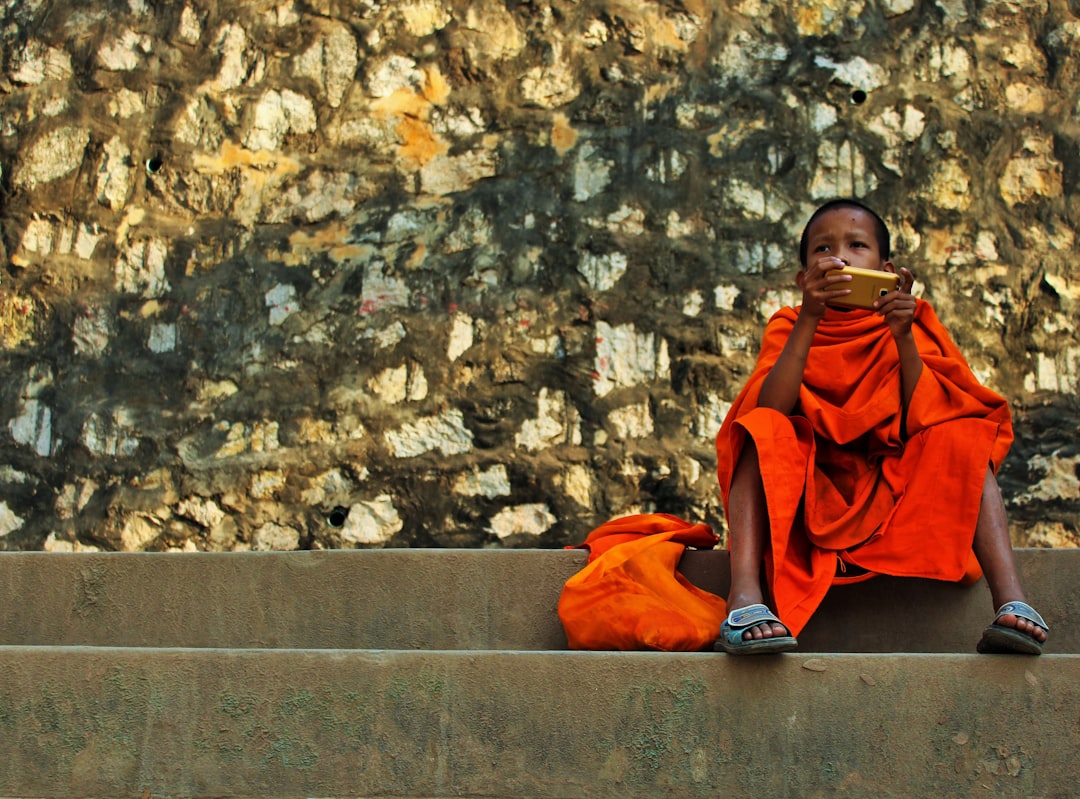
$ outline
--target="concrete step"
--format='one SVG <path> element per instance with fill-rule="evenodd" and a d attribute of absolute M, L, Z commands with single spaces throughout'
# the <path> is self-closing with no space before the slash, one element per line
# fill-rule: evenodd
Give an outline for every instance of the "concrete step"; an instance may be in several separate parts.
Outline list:
<path fill-rule="evenodd" d="M 120 797 L 515 797 L 818 797 L 1075 797 L 1077 753 L 1080 749 L 1080 655 L 1053 655 L 1034 658 L 945 654 L 912 655 L 800 654 L 752 658 L 707 654 L 549 652 L 0 647 L 0 796 L 69 799 Z"/>
<path fill-rule="evenodd" d="M 555 610 L 562 585 L 586 562 L 583 551 L 521 550 L 401 550 L 271 553 L 108 554 L 0 553 L 0 644 L 165 647 L 381 649 L 559 650 L 567 644 Z M 984 582 L 969 588 L 923 580 L 881 578 L 864 583 L 834 588 L 799 640 L 803 652 L 970 652 L 993 610 Z M 1030 599 L 1053 627 L 1047 653 L 1080 653 L 1080 550 L 1018 549 L 1016 556 Z M 687 551 L 680 566 L 696 585 L 726 596 L 729 575 L 726 551 Z"/>
<path fill-rule="evenodd" d="M 0 798 L 17 799 L 394 797 L 689 797 L 725 795 L 762 797 L 1073 796 L 1080 734 L 1080 651 L 1074 622 L 1080 614 L 1080 550 L 1020 550 L 1016 556 L 1029 592 L 1054 629 L 1042 658 L 973 655 L 975 640 L 992 613 L 985 584 L 964 588 L 925 581 L 882 579 L 833 590 L 794 654 L 749 659 L 717 654 L 569 652 L 554 609 L 564 581 L 585 563 L 583 551 L 380 550 L 348 552 L 213 554 L 2 554 L 0 564 Z M 695 583 L 723 595 L 729 578 L 726 552 L 691 552 L 680 566 Z"/>

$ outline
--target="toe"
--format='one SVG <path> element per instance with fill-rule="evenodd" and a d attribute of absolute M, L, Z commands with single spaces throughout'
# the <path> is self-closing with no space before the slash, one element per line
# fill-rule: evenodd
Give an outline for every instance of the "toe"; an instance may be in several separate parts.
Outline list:
<path fill-rule="evenodd" d="M 1017 629 L 1022 632 L 1028 635 L 1037 641 L 1042 642 L 1046 641 L 1046 632 L 1040 627 L 1032 621 L 1020 618 L 1017 623 Z"/>
<path fill-rule="evenodd" d="M 1032 621 L 1010 614 L 1006 614 L 997 620 L 997 624 L 1007 627 L 1011 627 L 1041 643 L 1046 641 L 1046 631 Z"/>
<path fill-rule="evenodd" d="M 763 623 L 754 626 L 746 630 L 743 634 L 743 640 L 760 640 L 787 635 L 787 630 L 783 625 L 775 623 Z"/>
<path fill-rule="evenodd" d="M 787 628 L 782 624 L 773 622 L 771 623 L 767 622 L 750 628 L 744 632 L 743 636 L 744 640 L 759 640 L 785 636 L 789 634 Z"/>
<path fill-rule="evenodd" d="M 748 628 L 743 635 L 744 640 L 760 640 L 766 637 L 762 628 L 762 625 L 755 625 L 755 626 Z"/>
<path fill-rule="evenodd" d="M 789 633 L 785 626 L 779 623 L 773 623 L 771 626 L 772 637 L 782 637 L 788 635 Z"/>

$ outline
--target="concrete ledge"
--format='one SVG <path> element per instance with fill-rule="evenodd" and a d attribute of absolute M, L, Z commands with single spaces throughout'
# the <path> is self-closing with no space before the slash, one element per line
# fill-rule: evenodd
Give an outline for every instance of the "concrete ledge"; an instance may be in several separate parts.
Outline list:
<path fill-rule="evenodd" d="M 713 654 L 305 651 L 0 647 L 4 676 L 0 690 L 0 796 L 75 799 L 106 796 L 201 797 L 580 797 L 884 797 L 941 796 L 1062 797 L 1075 795 L 1080 703 L 1080 656 L 844 655 L 735 658 Z"/>
<path fill-rule="evenodd" d="M 556 550 L 386 550 L 223 553 L 0 553 L 0 644 L 45 644 L 129 646 L 438 649 L 563 649 L 567 643 L 555 612 L 561 585 L 585 563 L 585 553 Z"/>
<path fill-rule="evenodd" d="M 428 550 L 404 549 L 273 553 L 109 554 L 0 553 L 0 644 L 255 648 L 549 650 L 566 648 L 566 640 L 555 610 L 563 583 L 586 562 L 583 551 L 539 550 Z M 881 578 L 861 584 L 834 588 L 799 640 L 803 651 L 842 652 L 971 652 L 993 610 L 985 583 L 968 588 L 930 581 Z M 1080 550 L 1026 549 L 1015 554 L 1030 597 L 1053 627 L 1047 653 L 1080 653 Z M 730 581 L 726 551 L 688 551 L 680 567 L 698 585 L 725 596 Z"/>

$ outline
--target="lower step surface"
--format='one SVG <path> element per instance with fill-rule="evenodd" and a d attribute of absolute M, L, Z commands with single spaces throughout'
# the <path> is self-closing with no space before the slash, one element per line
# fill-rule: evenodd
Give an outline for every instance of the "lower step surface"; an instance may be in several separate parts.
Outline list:
<path fill-rule="evenodd" d="M 967 654 L 792 654 L 739 658 L 717 654 L 474 651 L 177 649 L 0 646 L 0 796 L 69 799 L 116 797 L 581 797 L 752 797 L 1075 796 L 1080 737 L 1080 655 L 986 656 Z"/>

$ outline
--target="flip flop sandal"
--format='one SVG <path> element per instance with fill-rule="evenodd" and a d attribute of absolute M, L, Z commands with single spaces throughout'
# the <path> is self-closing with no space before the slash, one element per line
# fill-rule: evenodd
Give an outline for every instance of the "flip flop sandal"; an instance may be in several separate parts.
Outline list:
<path fill-rule="evenodd" d="M 714 646 L 714 651 L 722 650 L 733 655 L 778 653 L 795 650 L 798 646 L 795 637 L 787 635 L 763 639 L 744 639 L 743 634 L 748 628 L 767 622 L 783 623 L 763 604 L 754 604 L 732 611 L 722 624 L 720 634 Z"/>
<path fill-rule="evenodd" d="M 982 637 L 977 646 L 977 652 L 984 654 L 1020 654 L 1041 655 L 1043 644 L 1030 636 L 1012 627 L 996 624 L 1003 615 L 1011 615 L 1031 621 L 1045 632 L 1049 631 L 1047 624 L 1040 615 L 1028 604 L 1018 601 L 1004 603 L 998 610 L 995 621 L 984 630 Z"/>

